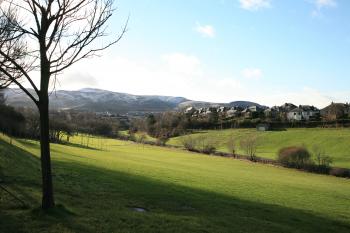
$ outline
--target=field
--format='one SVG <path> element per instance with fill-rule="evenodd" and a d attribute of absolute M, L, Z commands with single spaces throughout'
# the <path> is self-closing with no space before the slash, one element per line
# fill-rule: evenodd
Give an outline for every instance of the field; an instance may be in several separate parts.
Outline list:
<path fill-rule="evenodd" d="M 254 129 L 237 129 L 219 130 L 201 131 L 193 134 L 193 137 L 198 137 L 205 136 L 215 141 L 215 146 L 216 144 L 219 151 L 228 152 L 227 147 L 227 142 L 229 137 L 232 136 L 237 140 L 236 145 L 238 153 L 245 154 L 239 147 L 239 140 L 253 134 L 257 134 L 259 138 L 259 146 L 257 152 L 257 156 L 275 159 L 277 155 L 278 150 L 287 146 L 298 146 L 305 145 L 311 152 L 314 145 L 317 145 L 333 158 L 334 161 L 333 166 L 348 168 L 350 168 L 350 129 L 331 129 L 311 128 L 309 129 L 289 129 L 286 131 L 276 131 L 258 132 Z M 169 144 L 174 145 L 181 145 L 181 137 L 180 137 L 170 139 Z"/>
<path fill-rule="evenodd" d="M 0 190 L 0 232 L 131 232 L 180 232 L 208 232 L 212 233 L 241 232 L 350 232 L 350 180 L 307 173 L 283 168 L 220 157 L 208 156 L 187 152 L 183 150 L 142 145 L 109 139 L 91 138 L 90 146 L 96 148 L 84 148 L 78 144 L 64 145 L 52 144 L 55 198 L 59 206 L 45 214 L 40 209 L 40 165 L 38 157 L 39 147 L 38 142 L 26 140 L 13 140 L 13 145 L 9 144 L 8 138 L 0 136 L 0 183 L 27 203 L 30 208 L 20 208 L 20 204 L 4 192 Z M 136 207 L 146 209 L 146 213 L 134 211 Z M 73 138 L 72 142 L 80 142 L 81 138 Z M 98 149 L 103 140 L 103 149 Z"/>

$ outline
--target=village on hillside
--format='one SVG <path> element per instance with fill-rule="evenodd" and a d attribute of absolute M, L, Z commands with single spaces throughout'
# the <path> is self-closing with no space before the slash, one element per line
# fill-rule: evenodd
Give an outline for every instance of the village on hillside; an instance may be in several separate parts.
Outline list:
<path fill-rule="evenodd" d="M 238 118 L 249 119 L 258 119 L 256 118 L 273 120 L 288 121 L 292 122 L 295 121 L 299 122 L 304 121 L 317 121 L 321 120 L 326 121 L 331 121 L 344 119 L 348 119 L 350 116 L 350 103 L 333 103 L 333 102 L 323 109 L 319 109 L 314 106 L 306 105 L 301 105 L 297 106 L 291 103 L 286 103 L 281 106 L 267 107 L 253 105 L 245 108 L 237 106 L 235 107 L 229 107 L 223 106 L 200 108 L 191 107 L 187 107 L 184 111 L 185 114 L 194 118 L 207 117 L 211 115 L 218 115 L 222 119 L 226 119 L 226 120 Z"/>

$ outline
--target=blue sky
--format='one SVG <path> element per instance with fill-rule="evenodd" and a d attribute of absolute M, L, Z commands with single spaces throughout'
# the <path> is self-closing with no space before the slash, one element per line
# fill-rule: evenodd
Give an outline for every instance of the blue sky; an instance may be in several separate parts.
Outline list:
<path fill-rule="evenodd" d="M 327 105 L 330 101 L 350 102 L 350 1 L 346 0 L 183 0 L 176 1 L 165 0 L 118 0 L 116 4 L 117 10 L 109 24 L 110 31 L 115 34 L 119 32 L 129 15 L 128 31 L 120 43 L 104 53 L 102 57 L 95 58 L 85 61 L 73 68 L 62 77 L 60 89 L 76 89 L 86 86 L 136 94 L 153 94 L 183 96 L 191 99 L 224 102 L 239 100 L 250 100 L 269 105 L 281 104 L 285 102 L 293 102 L 297 104 L 313 104 L 320 107 Z"/>

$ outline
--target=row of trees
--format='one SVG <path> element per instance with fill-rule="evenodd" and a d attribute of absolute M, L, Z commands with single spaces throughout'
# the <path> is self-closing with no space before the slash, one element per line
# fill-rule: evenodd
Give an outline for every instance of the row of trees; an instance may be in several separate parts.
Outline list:
<path fill-rule="evenodd" d="M 50 142 L 60 143 L 64 141 L 69 141 L 70 136 L 79 133 L 90 135 L 95 135 L 109 137 L 117 137 L 120 123 L 116 120 L 104 119 L 92 113 L 84 112 L 55 111 L 51 111 L 49 115 L 50 117 L 49 134 Z M 28 108 L 21 108 L 17 110 L 12 107 L 0 104 L 0 131 L 9 135 L 25 138 L 38 139 L 40 138 L 40 119 L 39 115 L 35 110 Z"/>
<path fill-rule="evenodd" d="M 218 113 L 208 115 L 208 117 L 198 118 L 193 118 L 186 114 L 179 112 L 166 112 L 164 113 L 154 114 L 150 114 L 144 118 L 136 118 L 131 121 L 130 130 L 133 133 L 138 132 L 145 132 L 151 136 L 163 140 L 184 134 L 189 130 L 194 129 L 204 129 L 217 127 L 219 123 Z"/>
<path fill-rule="evenodd" d="M 168 112 L 160 114 L 151 114 L 144 118 L 139 118 L 131 120 L 130 131 L 132 133 L 141 132 L 145 132 L 149 135 L 158 139 L 162 140 L 166 140 L 171 137 L 178 136 L 185 133 L 189 123 L 185 115 L 180 114 L 175 112 Z"/>
<path fill-rule="evenodd" d="M 3 105 L 5 104 L 0 104 L 0 132 L 8 134 L 10 136 L 19 136 L 23 135 L 23 133 L 25 126 L 25 118 L 22 114 L 18 112 L 13 108 L 9 106 Z"/>
<path fill-rule="evenodd" d="M 237 157 L 237 150 L 239 149 L 245 153 L 251 161 L 256 161 L 257 157 L 256 153 L 259 142 L 257 135 L 249 135 L 239 140 L 239 143 L 232 134 L 227 140 L 226 145 L 229 152 L 233 157 Z M 186 149 L 190 151 L 201 152 L 201 153 L 210 154 L 216 152 L 217 146 L 220 142 L 208 136 L 200 135 L 188 135 L 181 138 L 181 142 L 182 146 Z"/>

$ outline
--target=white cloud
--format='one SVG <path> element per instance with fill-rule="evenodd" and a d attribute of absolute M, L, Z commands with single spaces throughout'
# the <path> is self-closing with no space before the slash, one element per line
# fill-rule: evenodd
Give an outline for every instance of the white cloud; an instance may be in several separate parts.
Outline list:
<path fill-rule="evenodd" d="M 203 37 L 207 37 L 211 38 L 215 37 L 215 30 L 213 26 L 211 25 L 200 25 L 198 22 L 197 25 L 195 29 L 198 33 L 200 33 Z"/>
<path fill-rule="evenodd" d="M 337 4 L 335 0 L 315 0 L 315 4 L 318 8 L 327 7 L 333 7 L 337 6 Z"/>
<path fill-rule="evenodd" d="M 187 75 L 201 75 L 202 73 L 200 60 L 195 56 L 191 55 L 187 55 L 182 53 L 170 53 L 172 54 L 167 54 L 162 56 L 163 61 L 166 63 L 166 68 L 168 68 L 170 72 L 172 72 Z"/>
<path fill-rule="evenodd" d="M 248 79 L 259 79 L 261 78 L 263 74 L 261 70 L 262 69 L 254 68 L 247 68 L 243 70 L 242 69 L 241 74 L 242 76 Z"/>
<path fill-rule="evenodd" d="M 322 9 L 325 8 L 333 8 L 337 6 L 337 4 L 336 0 L 312 0 L 313 5 L 314 3 L 315 8 L 312 10 L 311 15 L 314 17 L 318 17 L 322 16 Z"/>
<path fill-rule="evenodd" d="M 267 8 L 271 7 L 271 1 L 269 0 L 239 0 L 241 8 L 252 11 L 256 11 L 263 8 Z"/>
<path fill-rule="evenodd" d="M 343 102 L 347 99 L 344 95 L 336 93 L 329 95 L 316 89 L 308 87 L 304 87 L 296 90 L 290 90 L 286 87 L 281 88 L 277 88 L 273 91 L 263 97 L 264 101 L 271 106 L 274 105 L 281 105 L 284 103 L 292 103 L 296 105 L 311 105 L 315 106 L 319 108 L 323 108 L 330 104 L 332 101 L 337 102 Z"/>
<path fill-rule="evenodd" d="M 228 102 L 236 100 L 247 100 L 257 102 L 269 106 L 280 105 L 286 102 L 291 102 L 298 105 L 303 104 L 314 105 L 321 108 L 327 106 L 331 101 L 342 102 L 349 101 L 350 92 L 342 93 L 338 93 L 333 91 L 330 93 L 324 92 L 308 87 L 293 89 L 287 86 L 276 86 L 269 84 L 261 83 L 257 84 L 251 80 L 258 79 L 263 75 L 261 70 L 257 69 L 244 69 L 248 79 L 244 80 L 222 71 L 211 71 L 209 67 L 205 67 L 199 58 L 194 55 L 190 55 L 182 53 L 171 53 L 162 55 L 155 59 L 149 60 L 139 59 L 120 56 L 103 57 L 86 60 L 73 66 L 71 70 L 66 71 L 59 79 L 61 85 L 56 89 L 75 90 L 87 87 L 91 87 L 132 94 L 157 95 L 182 96 L 194 100 L 218 102 Z"/>
<path fill-rule="evenodd" d="M 239 81 L 230 75 L 217 72 L 212 73 L 208 67 L 204 67 L 200 59 L 194 55 L 190 55 L 176 52 L 162 55 L 157 59 L 147 60 L 124 57 L 108 57 L 96 58 L 77 64 L 67 71 L 63 76 L 67 76 L 70 78 L 60 77 L 66 81 L 61 83 L 56 89 L 63 89 L 74 90 L 92 86 L 83 81 L 85 77 L 93 77 L 98 82 L 91 87 L 134 94 L 159 95 L 182 96 L 190 99 L 210 101 L 227 102 L 232 100 L 244 93 L 243 88 Z M 80 84 L 65 82 L 74 77 L 82 82 Z"/>

